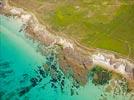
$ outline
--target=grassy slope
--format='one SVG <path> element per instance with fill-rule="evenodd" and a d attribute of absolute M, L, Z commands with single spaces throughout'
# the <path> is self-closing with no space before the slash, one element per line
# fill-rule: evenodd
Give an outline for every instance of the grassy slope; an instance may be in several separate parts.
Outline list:
<path fill-rule="evenodd" d="M 51 29 L 57 32 L 61 32 L 66 34 L 74 38 L 82 44 L 88 47 L 101 48 L 110 50 L 115 51 L 124 55 L 129 55 L 129 57 L 134 58 L 134 2 L 126 2 L 123 0 L 71 0 L 42 0 L 9 0 L 11 4 L 26 8 L 26 9 L 31 11 L 35 13 L 38 17 L 41 22 L 46 24 L 47 23 Z"/>

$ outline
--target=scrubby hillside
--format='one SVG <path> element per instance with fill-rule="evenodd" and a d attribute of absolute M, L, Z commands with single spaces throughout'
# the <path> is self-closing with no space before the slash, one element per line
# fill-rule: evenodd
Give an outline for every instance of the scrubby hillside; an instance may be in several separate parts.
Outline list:
<path fill-rule="evenodd" d="M 60 34 L 60 35 L 65 34 L 70 37 L 73 38 L 83 45 L 88 46 L 86 47 L 100 48 L 114 51 L 122 54 L 131 58 L 134 58 L 134 1 L 132 0 L 81 0 L 9 0 L 9 3 L 16 6 L 25 8 L 25 9 L 34 13 L 42 24 L 47 25 L 48 29 Z"/>

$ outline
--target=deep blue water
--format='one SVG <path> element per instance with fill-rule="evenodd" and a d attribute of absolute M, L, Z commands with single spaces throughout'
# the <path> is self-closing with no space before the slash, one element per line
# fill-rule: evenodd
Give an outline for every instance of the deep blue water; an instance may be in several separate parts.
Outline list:
<path fill-rule="evenodd" d="M 37 52 L 38 47 L 39 43 L 33 43 L 33 41 L 26 38 L 23 31 L 19 32 L 23 24 L 19 19 L 16 19 L 12 17 L 8 17 L 1 15 L 0 16 L 0 100 L 99 100 L 99 99 L 103 93 L 103 87 L 95 87 L 89 79 L 89 82 L 84 87 L 80 86 L 79 85 L 71 76 L 65 76 L 63 72 L 60 69 L 58 61 L 54 52 L 50 52 L 44 56 Z M 115 99 L 109 96 L 109 100 L 115 100 Z M 119 97 L 118 100 L 123 98 L 125 97 Z"/>

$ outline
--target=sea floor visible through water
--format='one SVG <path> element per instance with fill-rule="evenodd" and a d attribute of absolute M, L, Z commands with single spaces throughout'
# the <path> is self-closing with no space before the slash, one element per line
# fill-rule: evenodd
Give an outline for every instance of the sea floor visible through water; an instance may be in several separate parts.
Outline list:
<path fill-rule="evenodd" d="M 77 81 L 75 81 L 72 77 L 68 75 L 64 75 L 64 74 L 60 68 L 60 64 L 58 62 L 57 57 L 53 50 L 46 54 L 45 56 L 41 54 L 41 53 L 37 51 L 39 43 L 38 42 L 34 42 L 26 37 L 24 31 L 20 31 L 24 23 L 19 19 L 11 16 L 9 17 L 2 15 L 0 15 L 0 100 L 105 100 L 130 100 L 134 98 L 130 95 L 126 96 L 127 95 L 113 95 L 113 93 L 105 93 L 104 88 L 104 86 L 95 86 L 89 78 L 89 80 L 85 86 L 80 86 Z"/>

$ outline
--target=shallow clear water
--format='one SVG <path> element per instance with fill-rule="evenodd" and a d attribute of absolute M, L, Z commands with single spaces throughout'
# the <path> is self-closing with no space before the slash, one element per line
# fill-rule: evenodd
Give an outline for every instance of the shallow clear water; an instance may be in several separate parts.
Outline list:
<path fill-rule="evenodd" d="M 1 19 L 0 26 L 0 99 L 3 100 L 56 100 L 99 100 L 100 97 L 101 99 L 101 95 L 104 95 L 103 88 L 102 86 L 96 87 L 89 79 L 89 82 L 83 87 L 78 85 L 78 83 L 74 80 L 73 80 L 71 76 L 66 77 L 60 69 L 59 70 L 59 65 L 56 57 L 54 53 L 52 52 L 51 52 L 45 56 L 41 55 L 37 50 L 38 44 L 33 42 L 25 37 L 24 32 L 19 32 L 20 28 L 21 28 L 23 23 L 18 19 L 16 19 L 12 17 L 6 17 L 2 15 L 0 15 L 0 21 Z M 108 96 L 107 94 L 108 100 L 128 100 L 128 98 L 123 96 L 117 96 L 116 99 L 110 94 Z M 43 65 L 47 65 L 45 66 L 43 68 Z"/>

